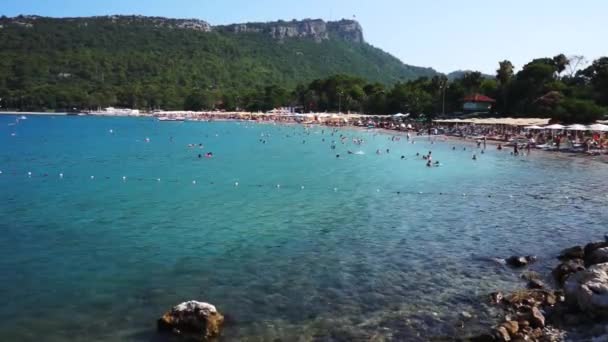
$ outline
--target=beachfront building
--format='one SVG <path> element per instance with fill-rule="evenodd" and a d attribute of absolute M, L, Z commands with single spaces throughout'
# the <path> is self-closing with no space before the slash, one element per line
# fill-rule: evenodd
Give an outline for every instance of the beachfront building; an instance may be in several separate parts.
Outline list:
<path fill-rule="evenodd" d="M 473 95 L 466 96 L 463 100 L 463 111 L 466 113 L 487 113 L 491 112 L 493 106 L 496 101 L 490 97 L 480 94 L 471 94 Z"/>

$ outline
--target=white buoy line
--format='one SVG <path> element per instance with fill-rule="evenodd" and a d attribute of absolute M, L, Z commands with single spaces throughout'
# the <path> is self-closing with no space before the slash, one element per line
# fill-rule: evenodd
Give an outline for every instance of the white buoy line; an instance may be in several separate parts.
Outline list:
<path fill-rule="evenodd" d="M 400 195 L 422 195 L 453 196 L 465 198 L 507 198 L 511 199 L 523 196 L 531 196 L 538 200 L 551 200 L 560 199 L 589 201 L 594 199 L 583 196 L 573 196 L 564 194 L 559 196 L 550 196 L 550 194 L 542 194 L 525 193 L 516 195 L 510 194 L 497 194 L 465 193 L 433 192 L 413 191 L 415 190 L 401 191 L 384 188 L 375 188 L 375 193 L 386 193 Z M 302 184 L 298 185 L 293 185 L 277 183 L 273 185 L 267 184 L 242 184 L 238 181 L 224 184 L 211 181 L 207 183 L 215 188 L 223 186 L 241 187 L 272 188 L 276 190 L 289 189 L 320 191 L 343 192 L 360 191 L 354 188 L 350 189 L 342 189 L 338 187 L 324 186 L 314 186 L 310 188 Z M 101 176 L 89 175 L 82 178 L 91 180 L 103 179 L 108 180 L 115 179 L 119 179 L 126 183 L 128 181 L 148 181 L 161 182 L 161 178 L 129 177 L 125 175 L 119 177 Z M 26 174 L 28 178 L 34 179 L 47 178 L 53 178 L 47 173 L 35 173 L 29 170 Z M 79 176 L 67 175 L 62 172 L 56 174 L 58 178 L 64 181 L 81 178 Z M 23 173 L 15 172 L 8 172 L 5 170 L 0 170 L 0 174 L 4 177 L 8 175 L 18 175 Z M 186 180 L 195 186 L 201 182 L 198 180 Z M 180 179 L 170 179 L 165 182 L 181 183 Z M 607 199 L 608 195 L 597 198 L 603 200 Z M 372 193 L 374 188 L 368 189 Z"/>

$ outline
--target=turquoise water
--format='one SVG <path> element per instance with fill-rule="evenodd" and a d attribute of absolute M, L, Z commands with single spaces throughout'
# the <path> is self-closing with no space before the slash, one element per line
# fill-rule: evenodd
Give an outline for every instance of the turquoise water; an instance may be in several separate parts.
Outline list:
<path fill-rule="evenodd" d="M 521 286 L 516 273 L 487 259 L 519 254 L 537 254 L 541 260 L 534 268 L 545 271 L 560 248 L 603 237 L 608 220 L 607 165 L 584 159 L 533 152 L 531 156 L 515 157 L 489 146 L 483 156 L 474 145 L 417 138 L 414 145 L 377 132 L 343 129 L 332 136 L 329 128 L 230 122 L 158 122 L 151 119 L 30 116 L 14 125 L 17 116 L 0 116 L 0 252 L 0 295 L 5 303 L 0 308 L 0 340 L 90 340 L 101 341 L 157 339 L 154 321 L 171 306 L 189 298 L 211 302 L 230 317 L 223 340 L 281 340 L 418 340 L 465 335 L 492 321 L 492 310 L 481 304 L 488 292 Z M 443 166 L 429 169 L 415 154 L 431 151 Z M 366 139 L 364 145 L 340 144 L 339 134 Z M 461 324 L 461 311 L 473 312 L 477 317 Z M 210 150 L 214 158 L 197 158 Z M 331 140 L 336 140 L 336 150 L 330 149 Z M 376 149 L 391 151 L 377 156 Z M 474 150 L 480 160 L 470 160 Z"/>

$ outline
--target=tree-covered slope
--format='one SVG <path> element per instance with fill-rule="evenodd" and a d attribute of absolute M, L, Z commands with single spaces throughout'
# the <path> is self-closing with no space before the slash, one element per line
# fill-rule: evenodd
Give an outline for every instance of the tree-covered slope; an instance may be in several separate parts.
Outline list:
<path fill-rule="evenodd" d="M 353 31 L 341 32 L 328 25 L 330 29 L 319 35 L 319 28 L 306 27 L 307 31 L 300 32 L 302 22 L 284 22 L 263 30 L 224 27 L 215 29 L 204 22 L 158 18 L 114 17 L 68 18 L 19 17 L 0 19 L 0 105 L 4 108 L 38 109 L 93 108 L 112 105 L 145 108 L 160 107 L 164 109 L 182 108 L 185 100 L 193 91 L 206 92 L 216 99 L 221 98 L 224 102 L 238 103 L 238 98 L 253 89 L 275 84 L 291 89 L 297 84 L 336 74 L 349 74 L 386 84 L 436 74 L 435 70 L 405 65 L 396 58 L 366 43 L 343 38 L 353 36 Z M 353 29 L 353 24 L 348 22 L 348 29 Z M 277 32 L 283 35 L 277 40 Z M 301 25 L 294 29 L 290 25 Z"/>

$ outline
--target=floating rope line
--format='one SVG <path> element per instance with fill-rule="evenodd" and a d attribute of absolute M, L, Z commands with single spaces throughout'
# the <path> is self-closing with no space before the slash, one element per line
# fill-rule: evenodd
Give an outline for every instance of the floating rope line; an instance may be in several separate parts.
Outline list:
<path fill-rule="evenodd" d="M 608 194 L 594 198 L 581 195 L 556 195 L 549 193 L 522 193 L 517 195 L 509 194 L 505 194 L 438 192 L 418 191 L 409 189 L 407 190 L 397 190 L 385 191 L 387 188 L 375 187 L 375 193 L 388 193 L 400 196 L 433 196 L 469 198 L 506 198 L 511 199 L 526 196 L 538 201 L 541 200 L 553 201 L 559 199 L 564 199 L 572 201 L 595 202 L 600 202 L 604 203 L 608 198 Z M 358 189 L 352 188 L 343 188 L 327 186 L 312 186 L 301 184 L 287 184 L 283 183 L 263 184 L 243 184 L 239 181 L 222 183 L 217 183 L 213 181 L 203 182 L 199 179 L 186 180 L 180 179 L 162 179 L 162 183 L 189 183 L 193 185 L 205 184 L 217 188 L 223 187 L 236 189 L 241 187 L 273 190 L 284 190 L 297 189 L 301 191 L 309 190 L 322 192 L 326 191 L 331 192 L 347 192 L 354 193 Z M 93 181 L 102 179 L 106 181 L 119 180 L 124 183 L 129 183 L 129 181 L 161 183 L 161 178 L 152 178 L 132 176 L 97 176 L 93 175 L 87 176 L 81 176 L 67 175 L 59 172 L 57 178 L 52 177 L 49 173 L 37 173 L 29 171 L 25 173 L 26 179 L 37 180 L 46 180 L 57 179 L 65 182 L 75 180 L 82 180 Z M 12 172 L 0 171 L 0 175 L 4 178 L 14 176 L 18 178 L 23 176 L 24 172 L 10 171 Z M 369 192 L 373 192 L 374 187 L 370 186 Z"/>

